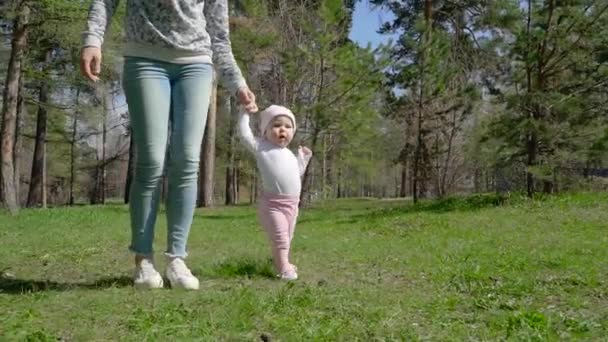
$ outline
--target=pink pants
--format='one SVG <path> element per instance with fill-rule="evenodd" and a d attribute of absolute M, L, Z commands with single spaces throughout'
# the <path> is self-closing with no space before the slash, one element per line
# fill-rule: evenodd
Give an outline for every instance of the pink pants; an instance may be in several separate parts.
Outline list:
<path fill-rule="evenodd" d="M 291 241 L 293 237 L 298 213 L 299 196 L 262 193 L 259 200 L 258 211 L 259 219 L 269 238 L 272 250 L 274 264 L 278 272 L 283 273 L 283 272 L 292 271 L 293 267 L 289 262 L 289 256 Z"/>

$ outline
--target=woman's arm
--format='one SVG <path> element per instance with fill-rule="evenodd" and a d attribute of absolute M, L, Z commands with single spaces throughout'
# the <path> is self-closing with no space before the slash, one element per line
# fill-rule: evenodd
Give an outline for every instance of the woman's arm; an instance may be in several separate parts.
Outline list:
<path fill-rule="evenodd" d="M 111 19 L 118 5 L 120 0 L 93 0 L 89 10 L 86 28 L 82 35 L 82 39 L 83 47 L 94 47 L 101 48 L 104 40 L 104 35 L 111 21 Z"/>
<path fill-rule="evenodd" d="M 228 0 L 206 0 L 204 8 L 204 13 L 207 24 L 206 29 L 210 36 L 213 53 L 213 61 L 218 71 L 220 82 L 229 90 L 231 94 L 236 94 L 239 89 L 247 86 L 245 81 L 233 55 L 229 34 L 229 27 L 228 4 Z"/>

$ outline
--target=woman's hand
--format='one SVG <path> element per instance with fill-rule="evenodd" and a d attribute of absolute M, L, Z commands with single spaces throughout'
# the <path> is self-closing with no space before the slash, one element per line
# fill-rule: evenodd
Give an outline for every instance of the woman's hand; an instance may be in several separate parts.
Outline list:
<path fill-rule="evenodd" d="M 101 71 L 101 67 L 102 53 L 100 48 L 94 47 L 85 47 L 81 50 L 80 63 L 81 73 L 87 78 L 96 83 L 99 79 L 99 75 Z"/>
<path fill-rule="evenodd" d="M 258 107 L 256 103 L 256 98 L 252 91 L 246 86 L 242 86 L 237 92 L 237 97 L 239 104 L 243 105 L 245 110 L 250 113 L 254 113 L 258 111 Z"/>

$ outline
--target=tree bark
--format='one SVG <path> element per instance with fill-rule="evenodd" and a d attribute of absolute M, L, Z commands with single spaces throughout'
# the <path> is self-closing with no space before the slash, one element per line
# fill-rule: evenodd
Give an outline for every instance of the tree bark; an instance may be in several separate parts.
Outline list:
<path fill-rule="evenodd" d="M 327 144 L 327 135 L 324 135 L 322 139 L 322 155 L 321 164 L 322 162 L 321 169 L 321 188 L 323 198 L 326 199 L 328 195 L 328 193 L 326 190 L 328 182 L 329 168 Z"/>
<path fill-rule="evenodd" d="M 337 168 L 336 177 L 336 196 L 337 198 L 341 198 L 344 197 L 342 185 L 342 171 L 341 167 L 338 166 Z"/>
<path fill-rule="evenodd" d="M 252 171 L 250 189 L 250 204 L 251 204 L 255 203 L 257 195 L 257 169 L 254 165 L 254 167 Z"/>
<path fill-rule="evenodd" d="M 106 160 L 106 146 L 107 124 L 107 118 L 109 106 L 108 103 L 110 100 L 110 95 L 107 90 L 105 84 L 100 83 L 95 90 L 96 96 L 102 107 L 102 128 L 101 126 L 102 136 L 101 147 L 98 143 L 96 147 L 96 154 L 97 164 L 94 173 L 94 186 L 90 193 L 90 204 L 105 204 L 105 196 Z M 101 148 L 101 152 L 98 150 Z"/>
<path fill-rule="evenodd" d="M 407 163 L 403 163 L 405 164 L 402 164 L 401 173 L 401 184 L 399 193 L 399 197 L 404 198 L 406 197 L 407 193 Z"/>
<path fill-rule="evenodd" d="M 100 203 L 105 205 L 106 189 L 106 185 L 107 173 L 106 171 L 107 167 L 106 163 L 107 151 L 107 119 L 109 106 L 107 105 L 110 100 L 110 96 L 113 96 L 109 93 L 103 92 L 104 97 L 103 100 L 103 108 L 102 137 L 102 144 L 101 163 L 100 170 L 101 178 L 99 192 Z"/>
<path fill-rule="evenodd" d="M 13 158 L 18 105 L 19 81 L 21 76 L 23 59 L 27 45 L 28 26 L 30 17 L 30 7 L 28 1 L 22 1 L 19 5 L 19 11 L 15 23 L 15 28 L 11 45 L 11 53 L 8 66 L 3 97 L 2 125 L 1 132 L 1 153 L 0 157 L 2 161 L 1 169 L 2 187 L 2 198 L 11 214 L 17 214 L 19 206 L 17 199 L 17 194 L 15 186 L 14 162 Z"/>
<path fill-rule="evenodd" d="M 237 202 L 239 201 L 240 197 L 240 188 L 241 168 L 241 160 L 238 160 L 236 164 L 236 168 L 234 172 L 235 177 L 234 178 L 234 183 L 233 187 L 235 191 L 235 198 Z"/>
<path fill-rule="evenodd" d="M 24 118 L 27 116 L 27 108 L 25 98 L 25 94 L 24 77 L 23 72 L 20 77 L 18 107 L 16 122 L 15 137 L 14 147 L 13 151 L 14 171 L 14 182 L 16 198 L 18 206 L 20 206 L 20 197 L 21 192 L 20 185 L 20 162 L 22 146 L 22 142 L 21 131 L 23 127 Z"/>
<path fill-rule="evenodd" d="M 419 198 L 419 193 L 424 186 L 420 186 L 421 179 L 420 174 L 421 158 L 422 150 L 426 148 L 423 146 L 424 142 L 423 122 L 425 87 L 425 73 L 426 53 L 427 53 L 426 49 L 431 47 L 426 43 L 430 42 L 432 26 L 432 0 L 425 0 L 424 10 L 425 26 L 425 31 L 422 40 L 422 48 L 420 54 L 419 63 L 420 63 L 418 104 L 417 115 L 417 140 L 414 154 L 413 177 L 413 200 L 416 204 Z"/>
<path fill-rule="evenodd" d="M 235 100 L 227 97 L 226 101 L 227 101 L 226 105 L 230 107 L 229 114 L 230 121 L 229 130 L 229 145 L 227 149 L 228 153 L 227 160 L 228 164 L 226 168 L 225 185 L 225 205 L 232 205 L 237 203 L 236 188 L 236 181 L 235 183 L 236 173 L 235 161 L 236 155 L 236 119 L 238 114 Z"/>
<path fill-rule="evenodd" d="M 449 172 L 452 155 L 453 150 L 454 140 L 456 136 L 456 132 L 458 131 L 458 122 L 456 117 L 457 115 L 456 111 L 452 111 L 452 120 L 450 128 L 449 126 L 450 131 L 448 139 L 447 149 L 447 153 L 446 157 L 444 161 L 443 169 L 440 184 L 440 192 L 443 197 L 447 191 L 447 177 Z"/>
<path fill-rule="evenodd" d="M 318 129 L 314 128 L 312 133 L 310 150 L 313 151 L 313 156 L 310 160 L 309 164 L 307 166 L 302 178 L 302 183 L 301 187 L 300 200 L 299 206 L 301 207 L 307 205 L 307 197 L 309 190 L 310 183 L 312 183 L 311 180 L 312 175 L 310 173 L 311 167 L 310 167 L 315 157 L 314 150 L 315 152 L 318 139 L 320 133 Z"/>
<path fill-rule="evenodd" d="M 74 194 L 74 187 L 76 175 L 75 172 L 76 152 L 77 136 L 77 132 L 79 111 L 79 107 L 80 87 L 77 90 L 75 104 L 76 108 L 75 108 L 73 116 L 72 135 L 70 143 L 70 178 L 69 201 L 69 205 L 74 205 L 75 201 Z"/>
<path fill-rule="evenodd" d="M 232 189 L 232 175 L 233 169 L 229 166 L 226 167 L 225 184 L 225 203 L 226 205 L 230 205 L 235 204 L 234 193 Z"/>
<path fill-rule="evenodd" d="M 46 141 L 47 131 L 48 111 L 47 107 L 49 102 L 50 94 L 50 86 L 48 80 L 42 80 L 39 89 L 39 102 L 37 116 L 37 126 L 36 131 L 34 153 L 31 172 L 29 193 L 28 195 L 27 206 L 30 207 L 40 206 L 46 208 L 47 203 L 46 178 Z M 44 68 L 48 69 L 51 62 L 53 49 L 49 48 L 46 52 L 45 57 L 45 64 Z"/>

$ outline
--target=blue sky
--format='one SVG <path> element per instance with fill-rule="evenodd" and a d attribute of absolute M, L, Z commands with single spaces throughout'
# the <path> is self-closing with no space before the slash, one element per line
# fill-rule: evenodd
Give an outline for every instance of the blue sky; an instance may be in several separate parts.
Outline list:
<path fill-rule="evenodd" d="M 357 2 L 354 13 L 352 29 L 349 37 L 363 47 L 366 47 L 368 43 L 371 43 L 373 49 L 381 43 L 387 42 L 389 39 L 389 35 L 379 35 L 376 32 L 383 22 L 390 21 L 393 17 L 391 13 L 385 10 L 377 9 L 372 9 L 366 0 Z"/>

